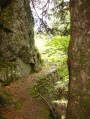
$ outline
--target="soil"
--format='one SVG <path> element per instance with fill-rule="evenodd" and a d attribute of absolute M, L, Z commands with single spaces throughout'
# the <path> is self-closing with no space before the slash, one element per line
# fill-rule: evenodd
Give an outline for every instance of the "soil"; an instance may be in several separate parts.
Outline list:
<path fill-rule="evenodd" d="M 30 86 L 35 82 L 35 79 L 41 72 L 37 73 L 35 73 L 23 79 L 18 80 L 12 83 L 8 86 L 4 87 L 3 90 L 10 93 L 10 94 L 13 99 L 14 103 L 6 105 L 7 106 L 0 106 L 0 111 L 3 116 L 3 117 L 0 118 L 1 119 L 50 119 L 49 111 L 49 107 L 47 105 L 44 101 L 37 100 L 30 95 L 29 90 Z"/>

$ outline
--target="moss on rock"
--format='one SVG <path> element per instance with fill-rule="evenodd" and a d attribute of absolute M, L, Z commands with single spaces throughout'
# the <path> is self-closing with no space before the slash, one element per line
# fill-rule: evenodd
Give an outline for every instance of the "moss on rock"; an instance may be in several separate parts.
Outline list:
<path fill-rule="evenodd" d="M 1 9 L 0 18 L 0 59 L 3 59 L 1 60 L 0 61 L 0 70 L 1 82 L 3 82 L 3 81 L 7 83 L 12 81 L 16 79 L 18 77 L 24 76 L 29 74 L 33 71 L 39 71 L 41 68 L 41 58 L 39 53 L 35 46 L 34 39 L 34 21 L 31 10 L 29 4 L 29 0 L 12 0 L 9 4 Z"/>

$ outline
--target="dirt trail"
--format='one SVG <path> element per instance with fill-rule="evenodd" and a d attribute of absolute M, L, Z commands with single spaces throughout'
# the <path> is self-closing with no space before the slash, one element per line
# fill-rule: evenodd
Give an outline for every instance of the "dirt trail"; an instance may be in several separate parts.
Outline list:
<path fill-rule="evenodd" d="M 33 99 L 30 95 L 29 93 L 29 89 L 32 84 L 34 83 L 35 79 L 36 76 L 43 72 L 41 70 L 41 72 L 30 75 L 29 77 L 24 79 L 18 80 L 12 83 L 8 86 L 4 87 L 4 90 L 7 91 L 12 95 L 13 95 L 13 99 L 16 104 L 16 108 L 15 105 L 12 104 L 2 108 L 1 106 L 0 109 L 3 115 L 7 117 L 6 119 L 50 119 L 49 116 L 48 111 L 48 107 L 42 100 L 41 102 L 38 100 Z M 3 117 L 2 119 L 4 119 Z"/>

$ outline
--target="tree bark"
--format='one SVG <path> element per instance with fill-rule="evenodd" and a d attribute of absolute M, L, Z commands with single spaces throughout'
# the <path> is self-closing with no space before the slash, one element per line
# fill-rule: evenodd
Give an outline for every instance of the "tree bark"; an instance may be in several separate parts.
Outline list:
<path fill-rule="evenodd" d="M 71 37 L 69 47 L 69 53 L 68 51 L 69 56 L 68 60 L 69 76 L 69 99 L 67 108 L 67 112 L 66 119 L 90 119 L 90 0 L 71 0 L 70 3 L 71 22 Z"/>

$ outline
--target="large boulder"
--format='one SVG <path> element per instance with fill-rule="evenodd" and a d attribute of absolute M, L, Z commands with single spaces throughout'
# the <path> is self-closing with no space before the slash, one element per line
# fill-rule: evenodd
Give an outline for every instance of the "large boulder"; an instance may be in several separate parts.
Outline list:
<path fill-rule="evenodd" d="M 31 10 L 29 4 L 29 0 L 6 0 L 10 2 L 4 2 L 5 0 L 0 0 L 0 82 L 2 82 L 5 84 L 6 84 L 18 78 L 19 77 L 27 75 L 35 71 L 39 71 L 41 67 L 41 58 L 39 53 L 36 47 L 35 48 L 34 37 L 34 29 L 33 31 L 34 25 L 34 21 Z"/>

